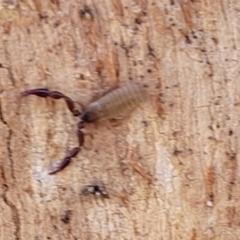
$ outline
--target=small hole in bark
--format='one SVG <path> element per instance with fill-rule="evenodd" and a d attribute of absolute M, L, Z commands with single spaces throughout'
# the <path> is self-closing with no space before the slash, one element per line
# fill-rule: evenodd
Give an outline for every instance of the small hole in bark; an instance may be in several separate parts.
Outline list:
<path fill-rule="evenodd" d="M 185 41 L 187 44 L 191 44 L 192 42 L 188 36 L 187 34 L 185 37 Z"/>
<path fill-rule="evenodd" d="M 135 21 L 135 23 L 140 25 L 142 22 L 140 18 L 136 18 Z"/>

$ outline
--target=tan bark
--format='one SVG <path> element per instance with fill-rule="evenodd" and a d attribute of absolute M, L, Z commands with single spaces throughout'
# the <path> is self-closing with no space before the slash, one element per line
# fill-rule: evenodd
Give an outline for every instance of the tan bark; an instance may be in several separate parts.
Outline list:
<path fill-rule="evenodd" d="M 186 240 L 209 239 L 239 240 L 240 211 L 239 202 L 239 153 L 240 145 L 239 110 L 240 96 L 239 79 L 240 37 L 239 0 L 211 1 L 206 0 L 136 1 L 123 0 L 61 1 L 0 1 L 0 103 L 1 109 L 0 134 L 0 182 L 1 186 L 0 239 L 92 239 L 182 239 Z M 55 175 L 48 175 L 49 164 L 63 158 L 67 150 L 78 145 L 75 134 L 77 119 L 72 116 L 63 100 L 44 99 L 33 96 L 20 99 L 20 92 L 30 88 L 45 87 L 63 92 L 78 102 L 88 103 L 97 91 L 106 90 L 117 85 L 123 85 L 130 81 L 149 84 L 154 97 L 116 127 L 100 125 L 85 126 L 95 131 L 93 138 L 86 136 L 85 148 L 65 170 Z M 79 195 L 82 187 L 99 180 L 105 183 L 110 199 Z M 139 167 L 134 167 L 137 161 L 147 173 L 138 174 Z M 149 184 L 147 172 L 155 179 Z"/>

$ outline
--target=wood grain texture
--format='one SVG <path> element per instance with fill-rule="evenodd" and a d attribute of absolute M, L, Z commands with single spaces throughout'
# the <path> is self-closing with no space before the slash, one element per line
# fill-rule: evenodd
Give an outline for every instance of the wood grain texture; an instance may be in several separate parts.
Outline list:
<path fill-rule="evenodd" d="M 166 240 L 178 239 L 195 240 L 202 239 L 237 240 L 239 236 L 240 212 L 239 165 L 240 133 L 239 122 L 240 90 L 239 86 L 240 50 L 240 2 L 236 0 L 215 1 L 203 0 L 184 0 L 140 1 L 118 0 L 64 1 L 29 0 L 25 1 L 0 1 L 0 163 L 0 239 L 25 239 L 44 240 L 74 239 L 89 240 L 105 239 Z M 77 139 L 75 135 L 77 119 L 70 114 L 63 100 L 42 99 L 35 96 L 21 98 L 20 93 L 26 89 L 44 87 L 62 92 L 75 100 L 85 104 L 89 103 L 96 93 L 129 82 L 148 84 L 153 97 L 115 128 L 108 123 L 93 125 L 86 125 L 86 129 L 94 132 L 93 138 L 86 136 L 86 147 L 65 170 L 55 175 L 48 175 L 49 166 L 64 157 L 68 150 L 77 145 Z M 99 181 L 105 183 L 110 199 L 104 199 L 91 196 L 80 196 L 82 187 Z M 147 175 L 140 174 L 134 164 L 139 164 Z M 154 180 L 149 183 L 150 175 Z"/>

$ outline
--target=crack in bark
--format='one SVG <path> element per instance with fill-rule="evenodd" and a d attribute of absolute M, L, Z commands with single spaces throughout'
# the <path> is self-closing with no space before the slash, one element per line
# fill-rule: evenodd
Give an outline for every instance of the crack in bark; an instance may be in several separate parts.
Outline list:
<path fill-rule="evenodd" d="M 10 162 L 11 176 L 14 180 L 15 179 L 14 168 L 13 160 L 12 158 L 11 141 L 12 135 L 12 131 L 10 127 L 6 121 L 3 116 L 2 109 L 2 105 L 0 100 L 0 119 L 5 126 L 6 126 L 8 131 L 8 135 L 6 140 L 8 156 Z"/>
<path fill-rule="evenodd" d="M 8 70 L 9 77 L 13 86 L 15 86 L 15 82 L 16 82 L 11 68 L 10 67 L 6 69 Z"/>
<path fill-rule="evenodd" d="M 15 226 L 15 232 L 14 230 L 15 240 L 20 240 L 20 217 L 19 212 L 17 208 L 13 203 L 11 200 L 9 200 L 7 196 L 7 192 L 9 191 L 9 187 L 7 184 L 7 180 L 5 175 L 3 166 L 1 166 L 1 170 L 2 172 L 1 174 L 4 181 L 3 187 L 5 188 L 3 191 L 2 198 L 6 205 L 8 205 L 11 210 L 12 214 L 12 219 Z M 11 175 L 12 179 L 15 179 L 14 170 L 14 166 L 12 156 L 11 144 L 11 140 L 13 132 L 6 120 L 4 118 L 2 108 L 2 101 L 0 101 L 0 121 L 6 126 L 8 133 L 6 141 L 6 145 L 7 150 L 8 158 L 10 162 Z"/>
<path fill-rule="evenodd" d="M 7 197 L 7 193 L 9 190 L 9 188 L 7 184 L 5 183 L 7 182 L 6 179 L 4 172 L 4 169 L 2 165 L 1 168 L 1 172 L 2 178 L 4 181 L 3 187 L 5 188 L 3 192 L 2 196 L 1 196 L 6 205 L 8 205 L 12 212 L 12 216 L 13 222 L 15 226 L 15 233 L 14 231 L 15 238 L 16 240 L 20 240 L 20 222 L 19 213 L 16 207 Z"/>
<path fill-rule="evenodd" d="M 15 240 L 20 240 L 20 222 L 19 213 L 17 208 L 7 197 L 7 193 L 9 190 L 9 188 L 7 184 L 4 184 L 5 189 L 2 195 L 3 200 L 5 203 L 5 204 L 9 206 L 12 212 L 12 216 L 13 222 L 15 226 L 15 232 L 14 230 Z M 3 168 L 2 169 L 2 175 L 5 181 L 6 183 L 6 181 Z"/>

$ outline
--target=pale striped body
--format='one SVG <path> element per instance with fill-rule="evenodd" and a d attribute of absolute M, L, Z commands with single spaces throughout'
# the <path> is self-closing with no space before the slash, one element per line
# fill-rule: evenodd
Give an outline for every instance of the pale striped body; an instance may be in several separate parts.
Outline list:
<path fill-rule="evenodd" d="M 98 120 L 116 118 L 120 117 L 125 114 L 126 114 L 132 110 L 136 107 L 142 102 L 146 100 L 147 94 L 146 90 L 144 87 L 137 84 L 129 84 L 112 91 L 95 101 L 89 104 L 85 109 L 82 114 L 81 118 L 87 122 L 93 122 Z"/>

